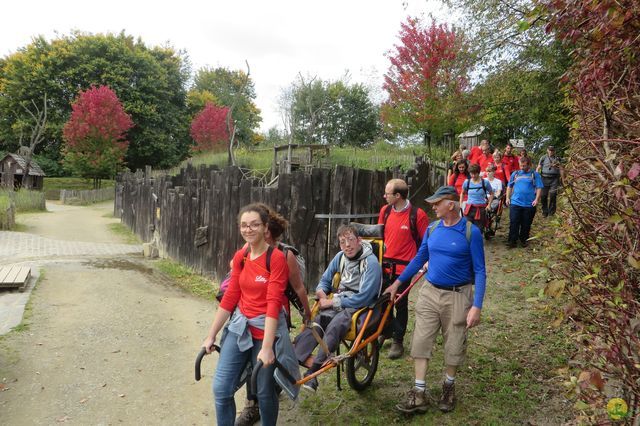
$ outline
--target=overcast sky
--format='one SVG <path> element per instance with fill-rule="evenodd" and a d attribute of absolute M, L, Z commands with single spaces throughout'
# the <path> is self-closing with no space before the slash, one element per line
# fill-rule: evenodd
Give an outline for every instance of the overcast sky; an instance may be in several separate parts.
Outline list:
<path fill-rule="evenodd" d="M 299 72 L 326 80 L 338 79 L 349 71 L 352 83 L 363 82 L 379 90 L 388 61 L 383 54 L 396 44 L 400 23 L 408 16 L 433 15 L 440 20 L 446 20 L 448 15 L 439 1 L 410 0 L 405 8 L 402 0 L 320 0 L 316 1 L 294 0 L 240 0 L 214 1 L 192 0 L 173 1 L 121 0 L 100 1 L 86 0 L 11 0 L 2 4 L 3 19 L 0 28 L 0 56 L 5 56 L 29 44 L 34 36 L 41 34 L 49 39 L 78 30 L 92 33 L 121 32 L 140 38 L 149 46 L 168 44 L 188 52 L 194 71 L 203 66 L 221 66 L 233 69 L 246 69 L 245 60 L 249 62 L 257 96 L 256 102 L 262 113 L 262 131 L 274 126 L 282 127 L 276 103 L 281 89 L 290 85 Z"/>

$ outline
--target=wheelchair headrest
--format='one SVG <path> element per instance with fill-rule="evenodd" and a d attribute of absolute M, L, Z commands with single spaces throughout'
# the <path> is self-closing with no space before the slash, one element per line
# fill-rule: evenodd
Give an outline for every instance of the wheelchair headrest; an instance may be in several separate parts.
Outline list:
<path fill-rule="evenodd" d="M 352 222 L 349 224 L 353 226 L 357 229 L 358 235 L 362 238 L 384 238 L 384 224 L 365 224 Z"/>

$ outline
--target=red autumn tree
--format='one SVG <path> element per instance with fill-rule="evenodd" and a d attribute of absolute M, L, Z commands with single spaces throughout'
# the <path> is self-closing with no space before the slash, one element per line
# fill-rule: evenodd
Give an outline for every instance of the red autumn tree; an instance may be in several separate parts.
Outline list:
<path fill-rule="evenodd" d="M 227 114 L 230 112 L 228 107 L 220 107 L 210 102 L 206 102 L 205 106 L 194 118 L 191 124 L 191 129 L 190 133 L 196 144 L 195 150 L 200 151 L 219 150 L 226 147 L 229 141 L 229 133 L 227 129 Z"/>
<path fill-rule="evenodd" d="M 430 149 L 431 137 L 438 132 L 454 130 L 461 113 L 458 107 L 461 97 L 467 86 L 468 81 L 467 74 L 469 68 L 462 35 L 445 24 L 437 24 L 434 20 L 427 27 L 420 19 L 408 17 L 406 22 L 402 23 L 399 35 L 400 43 L 386 54 L 391 64 L 384 78 L 384 88 L 388 94 L 388 99 L 383 105 L 381 111 L 382 120 L 392 132 L 402 134 L 422 133 L 425 143 Z"/>
<path fill-rule="evenodd" d="M 133 122 L 128 114 L 124 110 L 116 94 L 108 86 L 92 87 L 85 91 L 81 91 L 77 99 L 72 105 L 72 112 L 70 118 L 63 128 L 63 135 L 65 143 L 64 152 L 64 167 L 75 175 L 94 179 L 94 187 L 99 187 L 100 179 L 113 177 L 123 164 L 128 142 L 125 138 L 128 130 L 133 126 Z"/>

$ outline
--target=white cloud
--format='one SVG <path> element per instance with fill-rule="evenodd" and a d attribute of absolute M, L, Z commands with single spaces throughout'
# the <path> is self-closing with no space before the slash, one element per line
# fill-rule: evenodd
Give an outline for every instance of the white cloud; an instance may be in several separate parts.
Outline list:
<path fill-rule="evenodd" d="M 0 56 L 8 55 L 29 44 L 33 37 L 41 34 L 50 39 L 59 34 L 66 35 L 75 29 L 91 33 L 124 31 L 129 35 L 141 38 L 147 45 L 163 45 L 167 43 L 178 49 L 186 49 L 195 70 L 203 66 L 223 66 L 235 69 L 245 69 L 245 59 L 249 62 L 257 94 L 256 102 L 262 111 L 264 130 L 274 125 L 281 126 L 276 104 L 281 88 L 288 86 L 299 72 L 325 79 L 338 79 L 349 69 L 353 81 L 378 86 L 388 63 L 383 54 L 396 43 L 400 24 L 408 15 L 433 14 L 444 20 L 447 16 L 439 2 L 423 0 L 410 1 L 405 11 L 401 0 L 328 0 L 311 2 L 302 0 L 262 0 L 208 1 L 200 0 L 158 1 L 112 0 L 108 2 L 89 0 L 22 0 L 3 3 L 3 24 L 0 28 Z"/>

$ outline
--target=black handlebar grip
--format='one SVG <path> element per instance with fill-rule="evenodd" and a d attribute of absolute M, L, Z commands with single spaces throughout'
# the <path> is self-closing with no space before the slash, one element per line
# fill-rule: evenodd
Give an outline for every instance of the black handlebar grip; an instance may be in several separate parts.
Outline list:
<path fill-rule="evenodd" d="M 195 380 L 198 381 L 201 379 L 201 363 L 202 359 L 206 354 L 206 350 L 203 346 L 198 354 L 195 363 Z"/>
<path fill-rule="evenodd" d="M 195 380 L 198 381 L 201 379 L 201 362 L 203 358 L 207 353 L 206 354 L 206 350 L 203 346 L 197 356 L 195 363 Z M 220 353 L 220 348 L 218 345 L 214 344 L 212 348 L 219 353 Z"/>
<path fill-rule="evenodd" d="M 257 378 L 259 370 L 263 367 L 263 363 L 261 360 L 257 360 L 256 364 L 253 369 L 251 377 L 250 387 L 252 395 L 257 395 Z"/>

